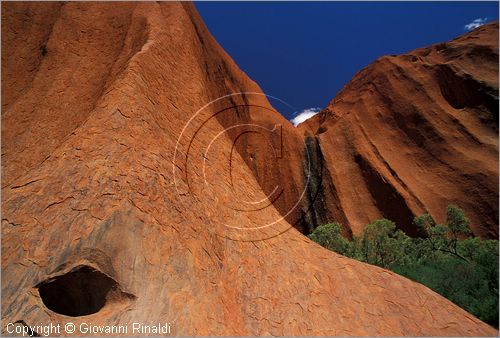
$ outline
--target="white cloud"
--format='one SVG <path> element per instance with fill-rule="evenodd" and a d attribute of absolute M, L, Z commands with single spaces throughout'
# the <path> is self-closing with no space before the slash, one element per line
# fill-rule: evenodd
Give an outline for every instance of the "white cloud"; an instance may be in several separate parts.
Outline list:
<path fill-rule="evenodd" d="M 294 118 L 290 120 L 294 126 L 296 126 L 301 123 L 315 115 L 320 111 L 320 108 L 308 108 L 296 113 L 297 114 Z"/>
<path fill-rule="evenodd" d="M 465 25 L 464 28 L 465 30 L 470 31 L 481 26 L 485 24 L 488 18 L 486 17 L 484 18 L 479 18 L 475 19 L 471 22 Z"/>

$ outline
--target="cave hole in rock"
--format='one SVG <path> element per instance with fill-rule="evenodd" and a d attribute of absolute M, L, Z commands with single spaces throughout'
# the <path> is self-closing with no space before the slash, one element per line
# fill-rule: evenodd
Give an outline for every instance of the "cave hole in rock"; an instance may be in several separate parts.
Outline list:
<path fill-rule="evenodd" d="M 78 266 L 66 274 L 53 278 L 38 285 L 39 293 L 44 304 L 51 310 L 60 314 L 74 317 L 87 315 L 95 313 L 105 306 L 109 294 L 110 295 L 118 290 L 118 285 L 116 281 L 99 271 L 89 266 Z"/>

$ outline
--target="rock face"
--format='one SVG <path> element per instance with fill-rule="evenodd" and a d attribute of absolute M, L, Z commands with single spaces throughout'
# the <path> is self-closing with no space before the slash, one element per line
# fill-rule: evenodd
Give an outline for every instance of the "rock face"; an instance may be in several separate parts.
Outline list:
<path fill-rule="evenodd" d="M 2 334 L 9 334 L 7 323 L 32 326 L 45 324 L 64 325 L 69 322 L 76 324 L 74 335 L 103 334 L 84 330 L 86 325 L 121 325 L 129 329 L 121 335 L 149 334 L 132 331 L 132 322 L 153 325 L 170 323 L 172 335 L 498 335 L 495 330 L 427 288 L 388 271 L 339 256 L 309 241 L 286 218 L 304 218 L 302 207 L 286 209 L 302 196 L 314 204 L 319 195 L 338 203 L 343 192 L 335 186 L 337 197 L 319 179 L 324 170 L 313 163 L 330 155 L 319 151 L 315 129 L 306 140 L 273 109 L 257 85 L 241 72 L 210 35 L 191 4 L 185 3 L 2 3 Z M 267 173 L 264 165 L 271 155 L 280 162 Z M 305 175 L 313 178 L 307 185 L 293 184 Z M 285 184 L 272 188 L 286 173 Z M 336 172 L 328 166 L 333 184 Z M 279 203 L 276 194 L 287 197 Z M 255 157 L 257 146 L 263 155 Z"/>
<path fill-rule="evenodd" d="M 446 206 L 451 203 L 459 205 L 470 219 L 473 233 L 486 238 L 498 238 L 498 22 L 479 28 L 450 42 L 416 50 L 404 55 L 383 57 L 358 73 L 323 111 L 299 126 L 303 133 L 317 138 L 328 170 L 327 179 L 336 190 L 326 195 L 335 196 L 341 212 L 327 217 L 346 221 L 353 233 L 361 233 L 364 224 L 382 217 L 392 219 L 410 235 L 418 234 L 412 223 L 413 216 L 428 212 L 440 222 L 444 222 Z"/>

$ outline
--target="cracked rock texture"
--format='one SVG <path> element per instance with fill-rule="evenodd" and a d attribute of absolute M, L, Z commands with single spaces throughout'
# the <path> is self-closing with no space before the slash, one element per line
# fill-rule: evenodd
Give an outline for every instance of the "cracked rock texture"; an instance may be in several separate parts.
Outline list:
<path fill-rule="evenodd" d="M 301 134 L 273 110 L 258 86 L 238 68 L 208 32 L 191 3 L 157 3 L 33 3 L 2 3 L 2 334 L 7 323 L 19 321 L 27 325 L 81 323 L 100 325 L 124 325 L 135 321 L 151 325 L 170 321 L 173 335 L 354 335 L 471 336 L 498 335 L 497 331 L 429 289 L 386 270 L 349 259 L 319 247 L 301 234 L 287 218 L 302 218 L 303 207 L 291 208 L 293 215 L 284 215 L 283 208 L 292 204 L 302 188 L 294 185 L 310 168 L 304 165 L 303 152 L 327 160 L 334 154 L 318 152 L 316 141 L 304 142 Z M 284 202 L 269 203 L 275 192 L 269 182 L 280 173 L 263 171 L 266 158 L 254 158 L 255 147 L 261 145 L 285 159 L 277 168 L 293 182 L 283 186 Z M 356 163 L 367 168 L 367 175 L 379 175 L 372 158 L 362 152 Z M 319 192 L 317 176 L 307 196 L 326 195 L 329 188 Z M 72 309 L 72 298 L 89 300 Z M 333 169 L 328 167 L 331 184 L 337 183 Z M 323 169 L 312 168 L 313 176 Z"/>

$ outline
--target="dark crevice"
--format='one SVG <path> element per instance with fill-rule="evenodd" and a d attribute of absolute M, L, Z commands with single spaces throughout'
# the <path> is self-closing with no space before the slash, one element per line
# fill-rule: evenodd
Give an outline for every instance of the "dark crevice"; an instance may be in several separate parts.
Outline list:
<path fill-rule="evenodd" d="M 306 187 L 306 192 L 304 198 L 306 209 L 305 217 L 302 223 L 302 232 L 305 234 L 309 234 L 318 226 L 327 223 L 327 209 L 322 181 L 324 160 L 316 138 L 311 136 L 305 136 L 305 151 L 303 163 L 304 169 L 304 184 Z"/>
<path fill-rule="evenodd" d="M 45 44 L 41 45 L 39 49 L 40 49 L 40 52 L 42 56 L 46 56 L 47 54 L 47 48 Z"/>
<path fill-rule="evenodd" d="M 499 111 L 498 88 L 489 87 L 486 83 L 480 82 L 473 78 L 468 74 L 459 74 L 450 65 L 440 65 L 436 70 L 436 74 L 442 95 L 451 106 L 456 109 L 469 108 L 476 108 L 482 106 L 487 109 L 487 114 L 483 114 L 480 118 L 482 122 L 488 125 L 493 126 L 498 130 L 499 120 L 498 109 Z"/>
<path fill-rule="evenodd" d="M 378 210 L 382 213 L 383 217 L 395 222 L 398 227 L 410 236 L 415 237 L 419 236 L 418 230 L 412 224 L 414 216 L 404 199 L 392 184 L 385 179 L 362 155 L 355 155 L 355 160 L 361 171 L 365 182 L 376 205 Z"/>

